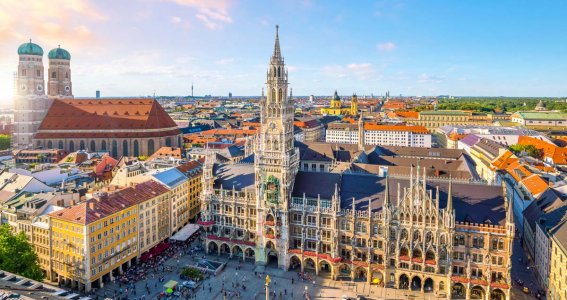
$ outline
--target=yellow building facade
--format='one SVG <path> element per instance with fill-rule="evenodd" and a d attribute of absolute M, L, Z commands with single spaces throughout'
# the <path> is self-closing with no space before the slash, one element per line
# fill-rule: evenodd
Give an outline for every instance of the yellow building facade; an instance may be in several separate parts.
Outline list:
<path fill-rule="evenodd" d="M 553 230 L 550 238 L 551 242 L 550 268 L 549 289 L 548 299 L 553 300 L 567 300 L 567 250 L 564 246 L 560 237 L 564 235 L 567 231 L 561 224 L 558 228 Z"/>
<path fill-rule="evenodd" d="M 321 108 L 321 114 L 328 115 L 345 115 L 356 116 L 358 113 L 358 105 L 357 96 L 353 95 L 351 99 L 351 107 L 342 107 L 341 99 L 338 95 L 337 91 L 335 91 L 333 98 L 330 103 L 330 106 L 325 108 Z"/>
<path fill-rule="evenodd" d="M 92 199 L 50 214 L 52 255 L 52 267 L 50 271 L 52 279 L 66 285 L 86 291 L 90 291 L 92 287 L 102 288 L 104 283 L 113 280 L 114 276 L 122 273 L 138 255 L 138 236 L 137 225 L 138 207 L 136 202 L 124 197 L 113 196 L 104 196 L 99 199 Z"/>
<path fill-rule="evenodd" d="M 431 111 L 423 111 L 419 113 L 418 119 L 406 119 L 407 123 L 411 124 L 424 126 L 429 130 L 434 130 L 437 128 L 447 125 L 451 125 L 455 126 L 462 125 L 491 125 L 493 121 L 492 115 L 488 114 L 473 113 L 469 111 L 451 110 L 435 110 Z"/>

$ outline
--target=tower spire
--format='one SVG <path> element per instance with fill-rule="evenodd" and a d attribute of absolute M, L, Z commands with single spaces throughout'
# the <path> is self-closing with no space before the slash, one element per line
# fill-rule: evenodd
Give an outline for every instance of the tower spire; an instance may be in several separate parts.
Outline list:
<path fill-rule="evenodd" d="M 273 57 L 275 59 L 281 59 L 281 52 L 279 40 L 279 25 L 276 25 L 276 32 L 274 48 Z"/>
<path fill-rule="evenodd" d="M 449 180 L 448 195 L 447 202 L 447 206 L 446 208 L 447 212 L 451 213 L 453 209 L 452 191 L 452 176 L 450 176 Z"/>
<path fill-rule="evenodd" d="M 385 189 L 384 194 L 384 202 L 383 206 L 387 208 L 388 208 L 389 204 L 389 177 L 390 176 L 386 175 Z"/>

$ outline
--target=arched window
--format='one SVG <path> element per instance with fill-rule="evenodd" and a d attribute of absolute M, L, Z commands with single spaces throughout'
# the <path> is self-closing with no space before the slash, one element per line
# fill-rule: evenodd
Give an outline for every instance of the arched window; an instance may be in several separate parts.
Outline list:
<path fill-rule="evenodd" d="M 85 147 L 85 143 L 82 139 L 80 142 L 80 148 L 79 146 L 80 149 L 78 150 L 83 150 L 87 147 Z"/>
<path fill-rule="evenodd" d="M 276 67 L 274 65 L 273 70 L 273 77 L 276 77 L 277 75 Z"/>
<path fill-rule="evenodd" d="M 129 150 L 128 152 L 129 148 L 128 142 L 127 140 L 123 140 L 122 151 L 123 149 L 123 156 L 128 156 L 129 154 Z"/>
<path fill-rule="evenodd" d="M 276 97 L 276 90 L 274 87 L 272 90 L 272 94 L 271 101 L 273 102 L 277 102 Z"/>
<path fill-rule="evenodd" d="M 63 141 L 60 140 L 58 143 L 58 149 L 64 149 L 64 145 Z"/>
<path fill-rule="evenodd" d="M 66 71 L 65 76 L 65 78 L 68 79 L 68 73 Z"/>
<path fill-rule="evenodd" d="M 165 144 L 167 147 L 171 147 L 172 145 L 171 138 L 169 137 L 168 136 L 165 140 Z"/>
<path fill-rule="evenodd" d="M 153 139 L 149 139 L 151 140 L 148 140 L 148 144 L 147 146 L 148 150 L 147 154 L 148 156 L 153 154 L 155 150 L 154 149 L 154 143 Z"/>
<path fill-rule="evenodd" d="M 277 72 L 277 76 L 280 77 L 281 77 L 281 67 L 278 66 Z"/>
<path fill-rule="evenodd" d="M 52 142 L 50 141 L 48 141 L 47 146 L 48 149 L 52 149 L 53 145 L 52 147 Z"/>
<path fill-rule="evenodd" d="M 73 141 L 70 141 L 69 144 L 69 152 L 74 152 L 75 150 L 75 146 Z"/>
<path fill-rule="evenodd" d="M 405 230 L 404 228 L 401 232 L 401 235 L 400 237 L 403 241 L 403 239 L 407 239 L 408 235 L 406 228 Z"/>
<path fill-rule="evenodd" d="M 114 158 L 118 158 L 118 148 L 117 141 L 115 140 L 112 141 L 111 150 L 111 154 Z"/>
<path fill-rule="evenodd" d="M 283 99 L 283 91 L 280 87 L 278 94 L 278 102 L 281 102 Z"/>
<path fill-rule="evenodd" d="M 94 152 L 95 150 L 96 152 L 96 144 L 94 140 L 93 139 L 90 143 L 90 148 L 89 150 Z"/>
<path fill-rule="evenodd" d="M 139 157 L 140 156 L 139 151 L 139 145 L 137 140 L 135 140 L 133 144 L 133 154 L 135 157 Z"/>
<path fill-rule="evenodd" d="M 101 149 L 102 151 L 106 151 L 107 150 L 107 146 L 106 141 L 103 140 L 101 144 Z"/>

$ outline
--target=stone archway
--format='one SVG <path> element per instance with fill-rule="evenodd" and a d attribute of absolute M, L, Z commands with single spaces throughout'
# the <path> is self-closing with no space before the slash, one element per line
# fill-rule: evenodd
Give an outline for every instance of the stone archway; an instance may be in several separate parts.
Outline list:
<path fill-rule="evenodd" d="M 371 280 L 371 284 L 383 285 L 384 279 L 382 272 L 375 270 L 374 270 L 371 275 L 372 275 Z"/>
<path fill-rule="evenodd" d="M 236 257 L 239 258 L 244 259 L 244 253 L 242 249 L 239 245 L 234 245 L 232 248 L 232 257 Z"/>
<path fill-rule="evenodd" d="M 279 257 L 274 244 L 272 241 L 268 241 L 265 248 L 266 254 L 266 265 L 269 266 L 277 267 L 279 264 Z"/>
<path fill-rule="evenodd" d="M 430 293 L 434 291 L 434 283 L 433 279 L 429 278 L 426 278 L 424 282 L 424 292 L 426 293 Z"/>
<path fill-rule="evenodd" d="M 409 277 L 405 274 L 401 274 L 399 278 L 399 289 L 409 289 Z"/>
<path fill-rule="evenodd" d="M 207 247 L 208 251 L 208 254 L 217 254 L 218 252 L 218 246 L 215 241 L 210 241 Z"/>
<path fill-rule="evenodd" d="M 464 285 L 461 283 L 454 283 L 451 290 L 451 299 L 465 299 L 466 293 Z"/>
<path fill-rule="evenodd" d="M 251 258 L 255 260 L 255 253 L 254 249 L 250 248 L 246 248 L 244 251 L 245 255 L 245 259 L 244 260 L 247 258 Z"/>
<path fill-rule="evenodd" d="M 333 269 L 332 264 L 325 260 L 320 260 L 319 263 L 319 275 L 323 275 L 324 276 L 332 274 Z"/>
<path fill-rule="evenodd" d="M 315 271 L 316 267 L 315 261 L 311 258 L 307 257 L 309 258 L 305 258 L 303 264 L 303 270 L 306 271 Z"/>
<path fill-rule="evenodd" d="M 351 269 L 349 265 L 347 264 L 341 264 L 339 268 L 339 272 L 338 276 L 343 277 L 341 278 L 346 278 L 350 279 L 352 275 L 351 273 Z"/>
<path fill-rule="evenodd" d="M 231 250 L 228 244 L 224 243 L 223 242 L 220 246 L 220 254 L 226 254 L 231 255 Z"/>
<path fill-rule="evenodd" d="M 293 255 L 290 259 L 290 264 L 289 269 L 295 271 L 300 271 L 301 269 L 301 265 L 302 265 L 301 261 L 297 256 Z"/>
<path fill-rule="evenodd" d="M 504 300 L 506 299 L 506 295 L 503 291 L 499 289 L 496 289 L 492 291 L 490 296 L 490 300 Z"/>
<path fill-rule="evenodd" d="M 485 290 L 480 286 L 475 286 L 471 288 L 471 293 L 470 295 L 471 299 L 485 299 Z"/>
<path fill-rule="evenodd" d="M 358 281 L 366 281 L 367 279 L 367 271 L 366 269 L 362 267 L 359 267 L 355 269 L 355 279 Z"/>
<path fill-rule="evenodd" d="M 414 291 L 421 291 L 422 285 L 422 280 L 419 276 L 415 276 L 412 278 L 411 285 L 411 290 Z"/>

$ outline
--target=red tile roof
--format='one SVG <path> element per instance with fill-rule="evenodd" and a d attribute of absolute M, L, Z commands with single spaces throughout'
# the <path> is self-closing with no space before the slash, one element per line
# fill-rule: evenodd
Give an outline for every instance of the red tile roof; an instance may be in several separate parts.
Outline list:
<path fill-rule="evenodd" d="M 556 145 L 533 137 L 525 136 L 520 136 L 518 140 L 518 144 L 523 145 L 534 145 L 537 149 L 541 149 L 544 153 L 544 156 L 550 158 L 555 164 L 562 165 L 567 165 L 567 148 L 563 147 L 559 147 Z"/>
<path fill-rule="evenodd" d="M 162 136 L 175 135 L 180 133 L 175 122 L 171 118 L 154 99 L 125 99 L 84 99 L 78 100 L 74 99 L 64 100 L 56 99 L 51 106 L 40 126 L 36 138 L 63 138 L 84 137 L 84 133 L 76 132 L 68 132 L 74 130 L 96 130 L 101 132 L 95 133 L 89 133 L 89 137 L 97 138 L 112 137 L 137 137 L 141 135 L 145 137 L 152 136 Z M 163 131 L 153 132 L 142 132 L 151 129 L 164 129 Z M 105 132 L 105 130 L 115 130 L 122 128 L 123 132 Z M 63 130 L 67 132 L 52 132 Z M 141 130 L 135 133 L 131 130 Z"/>
<path fill-rule="evenodd" d="M 181 148 L 177 147 L 162 147 L 159 149 L 153 154 L 148 158 L 148 160 L 152 160 L 161 157 L 169 157 L 178 158 L 178 159 L 182 158 L 182 154 L 183 150 Z"/>
<path fill-rule="evenodd" d="M 109 216 L 115 213 L 153 198 L 159 195 L 170 192 L 167 188 L 152 180 L 131 187 L 125 188 L 109 195 L 101 197 L 100 199 L 91 199 L 50 214 L 50 217 L 80 224 L 89 224 Z"/>
<path fill-rule="evenodd" d="M 193 160 L 178 166 L 176 168 L 187 176 L 191 178 L 192 178 L 201 174 L 202 172 L 202 162 L 201 162 L 197 160 Z"/>

